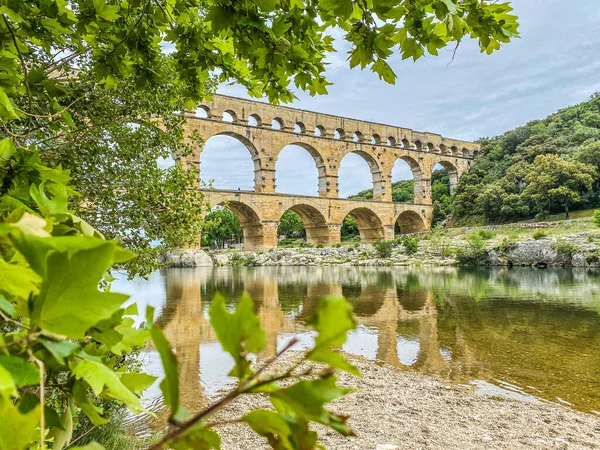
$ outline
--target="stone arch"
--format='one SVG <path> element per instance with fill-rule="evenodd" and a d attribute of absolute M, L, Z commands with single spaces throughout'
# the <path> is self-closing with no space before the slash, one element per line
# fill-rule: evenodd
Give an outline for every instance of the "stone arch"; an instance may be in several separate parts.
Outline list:
<path fill-rule="evenodd" d="M 400 155 L 394 162 L 393 168 L 398 160 L 403 160 L 409 167 L 412 173 L 414 185 L 413 189 L 414 195 L 414 203 L 425 203 L 424 199 L 428 196 L 427 187 L 424 183 L 424 179 L 423 172 L 420 165 L 417 160 L 407 155 Z"/>
<path fill-rule="evenodd" d="M 264 243 L 265 232 L 259 213 L 259 211 L 251 206 L 239 201 L 233 201 L 229 200 L 220 203 L 219 205 L 227 208 L 232 211 L 239 221 L 243 230 L 244 240 L 243 247 L 245 251 L 263 251 L 265 242 Z"/>
<path fill-rule="evenodd" d="M 345 137 L 345 131 L 341 128 L 336 128 L 334 131 L 334 133 L 333 138 L 336 139 L 343 140 Z"/>
<path fill-rule="evenodd" d="M 479 151 L 475 150 L 472 153 L 473 158 L 475 158 L 479 156 Z"/>
<path fill-rule="evenodd" d="M 223 112 L 222 117 L 222 121 L 227 122 L 233 123 L 237 123 L 238 122 L 238 118 L 236 113 L 232 110 L 228 109 Z"/>
<path fill-rule="evenodd" d="M 321 125 L 318 125 L 315 127 L 315 131 L 314 135 L 318 137 L 326 137 L 326 131 L 325 127 Z"/>
<path fill-rule="evenodd" d="M 300 218 L 306 232 L 306 238 L 307 242 L 314 245 L 323 244 L 327 244 L 330 242 L 327 221 L 323 213 L 313 206 L 306 204 L 298 204 L 287 209 L 296 213 Z"/>
<path fill-rule="evenodd" d="M 275 130 L 282 130 L 285 128 L 285 124 L 283 120 L 279 117 L 275 117 L 274 119 L 273 117 L 271 124 L 271 128 Z"/>
<path fill-rule="evenodd" d="M 437 164 L 441 165 L 443 168 L 447 170 L 449 176 L 450 184 L 450 193 L 452 194 L 458 183 L 458 171 L 456 166 L 452 162 L 445 160 L 437 160 L 432 169 L 432 174 L 434 169 Z"/>
<path fill-rule="evenodd" d="M 356 222 L 360 237 L 361 243 L 370 243 L 380 238 L 384 238 L 384 230 L 382 221 L 378 215 L 373 211 L 365 207 L 358 207 L 348 212 L 347 215 L 350 215 Z"/>
<path fill-rule="evenodd" d="M 417 213 L 411 210 L 407 210 L 399 214 L 395 222 L 399 226 L 401 234 L 407 234 L 425 231 L 427 227 L 425 222 L 421 216 Z"/>
<path fill-rule="evenodd" d="M 428 142 L 426 146 L 426 151 L 433 153 L 438 151 L 435 151 L 440 149 L 436 149 L 434 144 L 430 142 Z"/>
<path fill-rule="evenodd" d="M 421 150 L 423 150 L 423 145 L 421 141 L 419 140 L 415 140 L 413 144 L 413 148 L 420 151 Z"/>
<path fill-rule="evenodd" d="M 250 126 L 261 127 L 263 123 L 262 124 L 262 120 L 258 114 L 253 113 L 248 116 L 248 125 Z"/>
<path fill-rule="evenodd" d="M 304 123 L 302 122 L 297 122 L 294 124 L 294 128 L 293 132 L 299 134 L 305 134 L 306 132 L 306 127 Z"/>
<path fill-rule="evenodd" d="M 441 154 L 452 154 L 452 153 L 445 144 L 440 144 L 439 146 L 439 150 Z"/>
<path fill-rule="evenodd" d="M 360 143 L 364 141 L 364 137 L 362 133 L 359 131 L 355 131 L 352 137 L 353 142 L 355 142 Z"/>
<path fill-rule="evenodd" d="M 211 111 L 209 107 L 205 105 L 199 105 L 195 113 L 195 117 L 199 118 L 210 119 L 211 117 Z M 204 114 L 201 113 L 203 112 Z"/>
<path fill-rule="evenodd" d="M 373 199 L 376 200 L 380 199 L 384 195 L 383 188 L 383 176 L 382 171 L 378 163 L 374 157 L 369 153 L 362 150 L 355 150 L 347 153 L 344 157 L 351 153 L 359 155 L 367 164 L 372 175 L 372 179 Z M 343 157 L 340 163 L 340 167 L 343 160 Z"/>
<path fill-rule="evenodd" d="M 254 168 L 254 190 L 257 192 L 261 192 L 263 183 L 263 174 L 261 160 L 258 151 L 251 141 L 245 137 L 239 134 L 232 132 L 225 131 L 223 132 L 217 133 L 205 140 L 207 144 L 211 137 L 220 136 L 228 136 L 234 138 L 244 145 L 249 152 L 251 156 L 253 162 Z M 201 170 L 199 174 L 201 177 Z M 200 156 L 201 159 L 201 153 Z"/>
<path fill-rule="evenodd" d="M 395 147 L 397 143 L 396 140 L 393 136 L 389 136 L 386 143 L 388 146 Z"/>
<path fill-rule="evenodd" d="M 371 140 L 371 144 L 376 145 L 380 145 L 382 141 L 380 135 L 375 133 L 374 135 L 373 133 Z"/>
<path fill-rule="evenodd" d="M 324 196 L 326 192 L 327 186 L 327 169 L 324 158 L 323 158 L 318 150 L 312 146 L 308 144 L 302 142 L 292 141 L 279 150 L 275 158 L 278 159 L 280 153 L 284 149 L 290 145 L 298 146 L 307 151 L 312 157 L 314 161 L 317 168 L 318 185 L 318 189 L 319 195 Z"/>
<path fill-rule="evenodd" d="M 407 139 L 405 138 L 401 140 L 401 147 L 407 149 L 412 148 L 411 145 L 410 141 Z"/>
<path fill-rule="evenodd" d="M 462 156 L 464 157 L 468 157 L 469 155 L 469 151 L 465 148 L 464 147 L 461 151 Z M 458 154 L 458 150 L 457 147 L 453 147 L 455 150 L 454 154 Z"/>

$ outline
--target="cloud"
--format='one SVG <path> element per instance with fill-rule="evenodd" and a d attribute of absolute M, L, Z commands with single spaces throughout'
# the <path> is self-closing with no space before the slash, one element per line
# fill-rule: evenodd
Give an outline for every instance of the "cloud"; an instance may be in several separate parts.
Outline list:
<path fill-rule="evenodd" d="M 439 57 L 425 57 L 415 63 L 394 57 L 389 62 L 398 76 L 396 86 L 387 85 L 369 70 L 349 69 L 346 61 L 348 46 L 342 40 L 343 33 L 339 30 L 332 31 L 340 51 L 327 57 L 329 63 L 327 76 L 334 84 L 329 89 L 329 95 L 312 97 L 302 92 L 297 92 L 298 100 L 293 107 L 438 133 L 448 137 L 469 140 L 496 135 L 532 120 L 544 118 L 556 110 L 585 100 L 600 88 L 598 73 L 600 66 L 600 10 L 596 0 L 513 0 L 512 4 L 521 22 L 521 37 L 491 55 L 480 54 L 476 42 L 464 40 L 452 62 L 452 51 L 441 52 Z M 202 172 L 214 170 L 215 181 L 223 177 L 222 184 L 231 183 L 230 188 L 252 188 L 253 168 L 248 152 L 244 147 L 234 150 L 232 144 L 214 155 L 219 159 L 211 162 L 210 142 L 202 157 Z M 316 191 L 316 175 L 314 161 L 298 148 L 285 154 L 285 164 L 277 168 L 277 184 L 279 189 L 298 194 Z M 363 160 L 346 157 L 340 170 L 340 193 L 346 196 L 371 187 L 371 175 Z M 218 92 L 235 96 L 248 97 L 241 86 L 222 86 Z M 411 177 L 405 169 L 395 169 L 394 177 Z"/>

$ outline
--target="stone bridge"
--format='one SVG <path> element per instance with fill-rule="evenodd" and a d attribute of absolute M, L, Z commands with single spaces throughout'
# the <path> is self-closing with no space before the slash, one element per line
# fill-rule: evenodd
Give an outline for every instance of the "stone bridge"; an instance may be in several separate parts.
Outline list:
<path fill-rule="evenodd" d="M 306 229 L 308 241 L 312 243 L 328 243 L 339 242 L 341 225 L 346 215 L 351 215 L 357 221 L 363 242 L 369 242 L 380 237 L 393 238 L 395 223 L 399 224 L 402 234 L 429 229 L 433 213 L 431 194 L 431 178 L 434 167 L 439 164 L 449 172 L 451 191 L 455 187 L 461 174 L 469 168 L 479 149 L 477 144 L 443 137 L 437 134 L 352 119 L 214 94 L 212 101 L 200 105 L 196 116 L 187 113 L 186 135 L 197 133 L 206 141 L 214 136 L 225 135 L 237 139 L 248 149 L 254 164 L 254 191 L 206 191 L 210 205 L 225 204 L 236 214 L 244 229 L 245 250 L 263 250 L 275 247 L 277 243 L 276 229 L 280 217 L 289 208 L 300 215 Z M 318 197 L 294 196 L 277 193 L 275 167 L 280 152 L 288 145 L 296 145 L 306 150 L 313 158 L 318 171 Z M 366 160 L 371 172 L 373 191 L 373 201 L 361 201 L 338 198 L 338 173 L 343 157 L 353 152 Z M 392 203 L 392 170 L 397 159 L 405 160 L 413 173 L 415 203 Z M 195 150 L 184 162 L 189 167 L 196 167 L 201 177 L 200 163 L 202 147 Z"/>

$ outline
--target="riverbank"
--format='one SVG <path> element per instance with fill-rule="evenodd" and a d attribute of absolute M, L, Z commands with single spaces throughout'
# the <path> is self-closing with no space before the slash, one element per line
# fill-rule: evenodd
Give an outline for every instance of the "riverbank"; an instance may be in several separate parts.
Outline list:
<path fill-rule="evenodd" d="M 298 248 L 278 248 L 263 252 L 245 252 L 238 249 L 214 250 L 183 250 L 173 255 L 169 260 L 171 265 L 187 267 L 194 266 L 296 266 L 323 265 L 364 266 L 451 266 L 463 264 L 472 265 L 552 267 L 600 267 L 600 231 L 590 219 L 577 219 L 567 221 L 545 222 L 530 222 L 473 228 L 467 227 L 433 231 L 411 236 L 419 242 L 411 249 L 401 237 L 392 242 L 390 255 L 382 255 L 375 245 L 352 242 L 314 247 L 298 241 Z"/>
<path fill-rule="evenodd" d="M 320 443 L 329 449 L 436 449 L 524 448 L 579 449 L 600 448 L 600 418 L 571 410 L 560 405 L 534 400 L 534 403 L 495 396 L 479 396 L 474 385 L 454 385 L 432 376 L 402 371 L 391 365 L 369 361 L 359 357 L 348 356 L 359 368 L 363 377 L 356 378 L 346 374 L 340 374 L 341 384 L 358 390 L 331 403 L 329 408 L 336 412 L 350 415 L 349 423 L 356 433 L 355 437 L 345 438 L 319 425 Z M 262 439 L 251 432 L 246 426 L 235 424 L 220 427 L 224 450 L 270 449 Z M 235 419 L 253 408 L 270 408 L 267 398 L 262 396 L 251 396 L 236 401 L 219 414 L 219 419 Z"/>

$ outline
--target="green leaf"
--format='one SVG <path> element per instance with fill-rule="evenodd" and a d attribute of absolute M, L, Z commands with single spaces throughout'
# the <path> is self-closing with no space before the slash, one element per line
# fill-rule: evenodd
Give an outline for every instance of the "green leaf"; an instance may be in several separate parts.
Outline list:
<path fill-rule="evenodd" d="M 40 400 L 38 396 L 31 392 L 25 392 L 18 404 L 19 411 L 22 413 L 27 413 L 38 406 L 40 404 Z M 48 405 L 45 405 L 44 408 L 45 426 L 48 428 L 56 428 L 63 429 L 63 428 L 60 422 L 60 418 L 57 412 L 53 408 Z"/>
<path fill-rule="evenodd" d="M 16 356 L 12 356 L 0 355 L 0 366 L 9 371 L 18 389 L 19 388 L 32 385 L 39 384 L 40 380 L 40 375 L 37 366 L 23 358 Z"/>
<path fill-rule="evenodd" d="M 72 338 L 83 338 L 87 330 L 100 321 L 110 317 L 128 297 L 127 295 L 100 291 L 98 285 L 107 269 L 120 258 L 122 252 L 114 241 L 105 241 L 98 239 L 78 237 L 64 237 L 44 238 L 14 234 L 13 240 L 18 249 L 25 257 L 33 269 L 44 278 L 39 295 L 35 302 L 32 321 L 45 330 Z"/>
<path fill-rule="evenodd" d="M 77 351 L 81 346 L 77 343 L 66 340 L 57 341 L 44 337 L 40 337 L 39 340 L 41 344 L 45 347 L 60 364 L 65 364 L 65 359 Z"/>
<path fill-rule="evenodd" d="M 24 414 L 19 411 L 17 406 L 12 403 L 9 399 L 4 398 L 0 398 L 0 416 L 3 420 L 0 420 L 0 449 L 5 450 L 22 450 L 29 449 L 30 445 L 37 433 L 37 429 L 40 417 L 40 411 L 39 406 Z"/>
<path fill-rule="evenodd" d="M 28 299 L 31 294 L 36 294 L 39 290 L 40 276 L 29 268 L 20 265 L 7 263 L 2 259 L 0 259 L 0 292 L 10 297 L 14 297 L 24 299 Z"/>
<path fill-rule="evenodd" d="M 54 428 L 48 433 L 48 438 L 53 440 L 52 450 L 61 450 L 65 448 L 70 442 L 72 437 L 73 429 L 73 419 L 71 407 L 67 406 L 64 412 L 60 418 L 60 422 L 61 428 Z M 72 400 L 69 401 L 71 404 Z"/>
<path fill-rule="evenodd" d="M 136 394 L 140 394 L 149 387 L 156 381 L 157 377 L 145 373 L 131 372 L 125 373 L 119 373 L 120 380 L 128 389 Z"/>
<path fill-rule="evenodd" d="M 103 394 L 109 397 L 122 402 L 133 412 L 137 414 L 144 411 L 139 400 L 121 381 L 118 375 L 110 368 L 106 366 L 100 361 L 93 360 L 89 355 L 82 354 L 83 358 L 70 364 L 72 371 L 76 378 L 85 380 L 90 386 L 95 395 Z"/>
<path fill-rule="evenodd" d="M 15 109 L 11 100 L 7 95 L 4 89 L 0 87 L 0 119 L 10 120 L 13 119 L 18 119 L 19 115 Z"/>
<path fill-rule="evenodd" d="M 241 420 L 245 422 L 258 434 L 267 438 L 269 443 L 278 443 L 274 448 L 293 448 L 289 440 L 289 436 L 293 433 L 288 423 L 277 413 L 269 410 L 256 409 L 243 416 Z"/>
<path fill-rule="evenodd" d="M 0 139 L 0 168 L 4 167 L 8 161 L 12 158 L 16 151 L 16 147 L 14 145 L 13 141 L 10 139 L 4 138 L 6 139 Z"/>
<path fill-rule="evenodd" d="M 14 380 L 10 372 L 2 366 L 0 366 L 0 395 L 4 397 L 16 397 L 18 394 L 17 388 Z"/>
<path fill-rule="evenodd" d="M 323 405 L 352 391 L 351 389 L 342 388 L 336 385 L 336 379 L 332 376 L 327 377 L 313 380 L 300 381 L 284 389 L 275 392 L 271 394 L 271 401 L 276 410 L 284 415 L 288 414 L 297 415 L 311 421 L 317 422 L 326 425 L 347 436 L 354 434 L 346 423 L 348 417 L 335 414 L 328 411 L 323 407 Z"/>
<path fill-rule="evenodd" d="M 390 84 L 394 85 L 397 77 L 387 62 L 380 58 L 372 65 L 372 70 L 379 75 L 379 78 Z"/>
<path fill-rule="evenodd" d="M 165 378 L 161 381 L 160 386 L 163 396 L 165 404 L 171 408 L 171 417 L 176 416 L 179 412 L 180 408 L 178 363 L 177 359 L 171 347 L 162 330 L 153 324 L 153 320 L 154 308 L 148 307 L 146 313 L 146 322 L 149 327 L 154 346 L 159 353 L 162 362 Z"/>
<path fill-rule="evenodd" d="M 266 336 L 264 331 L 261 327 L 260 318 L 253 313 L 254 303 L 248 294 L 244 293 L 234 313 L 229 313 L 225 306 L 225 300 L 222 295 L 216 294 L 209 309 L 210 322 L 223 349 L 234 358 L 235 365 L 230 374 L 243 380 L 252 374 L 250 363 L 246 357 L 247 353 L 258 353 L 264 348 Z"/>
<path fill-rule="evenodd" d="M 212 429 L 200 426 L 193 427 L 188 431 L 175 442 L 171 444 L 174 450 L 220 450 L 221 446 L 220 447 L 221 441 L 220 436 Z"/>
<path fill-rule="evenodd" d="M 75 381 L 72 392 L 73 398 L 75 402 L 89 419 L 94 426 L 99 426 L 107 423 L 108 420 L 100 416 L 102 409 L 92 403 L 88 396 L 87 392 L 88 388 L 86 383 L 82 381 Z"/>

